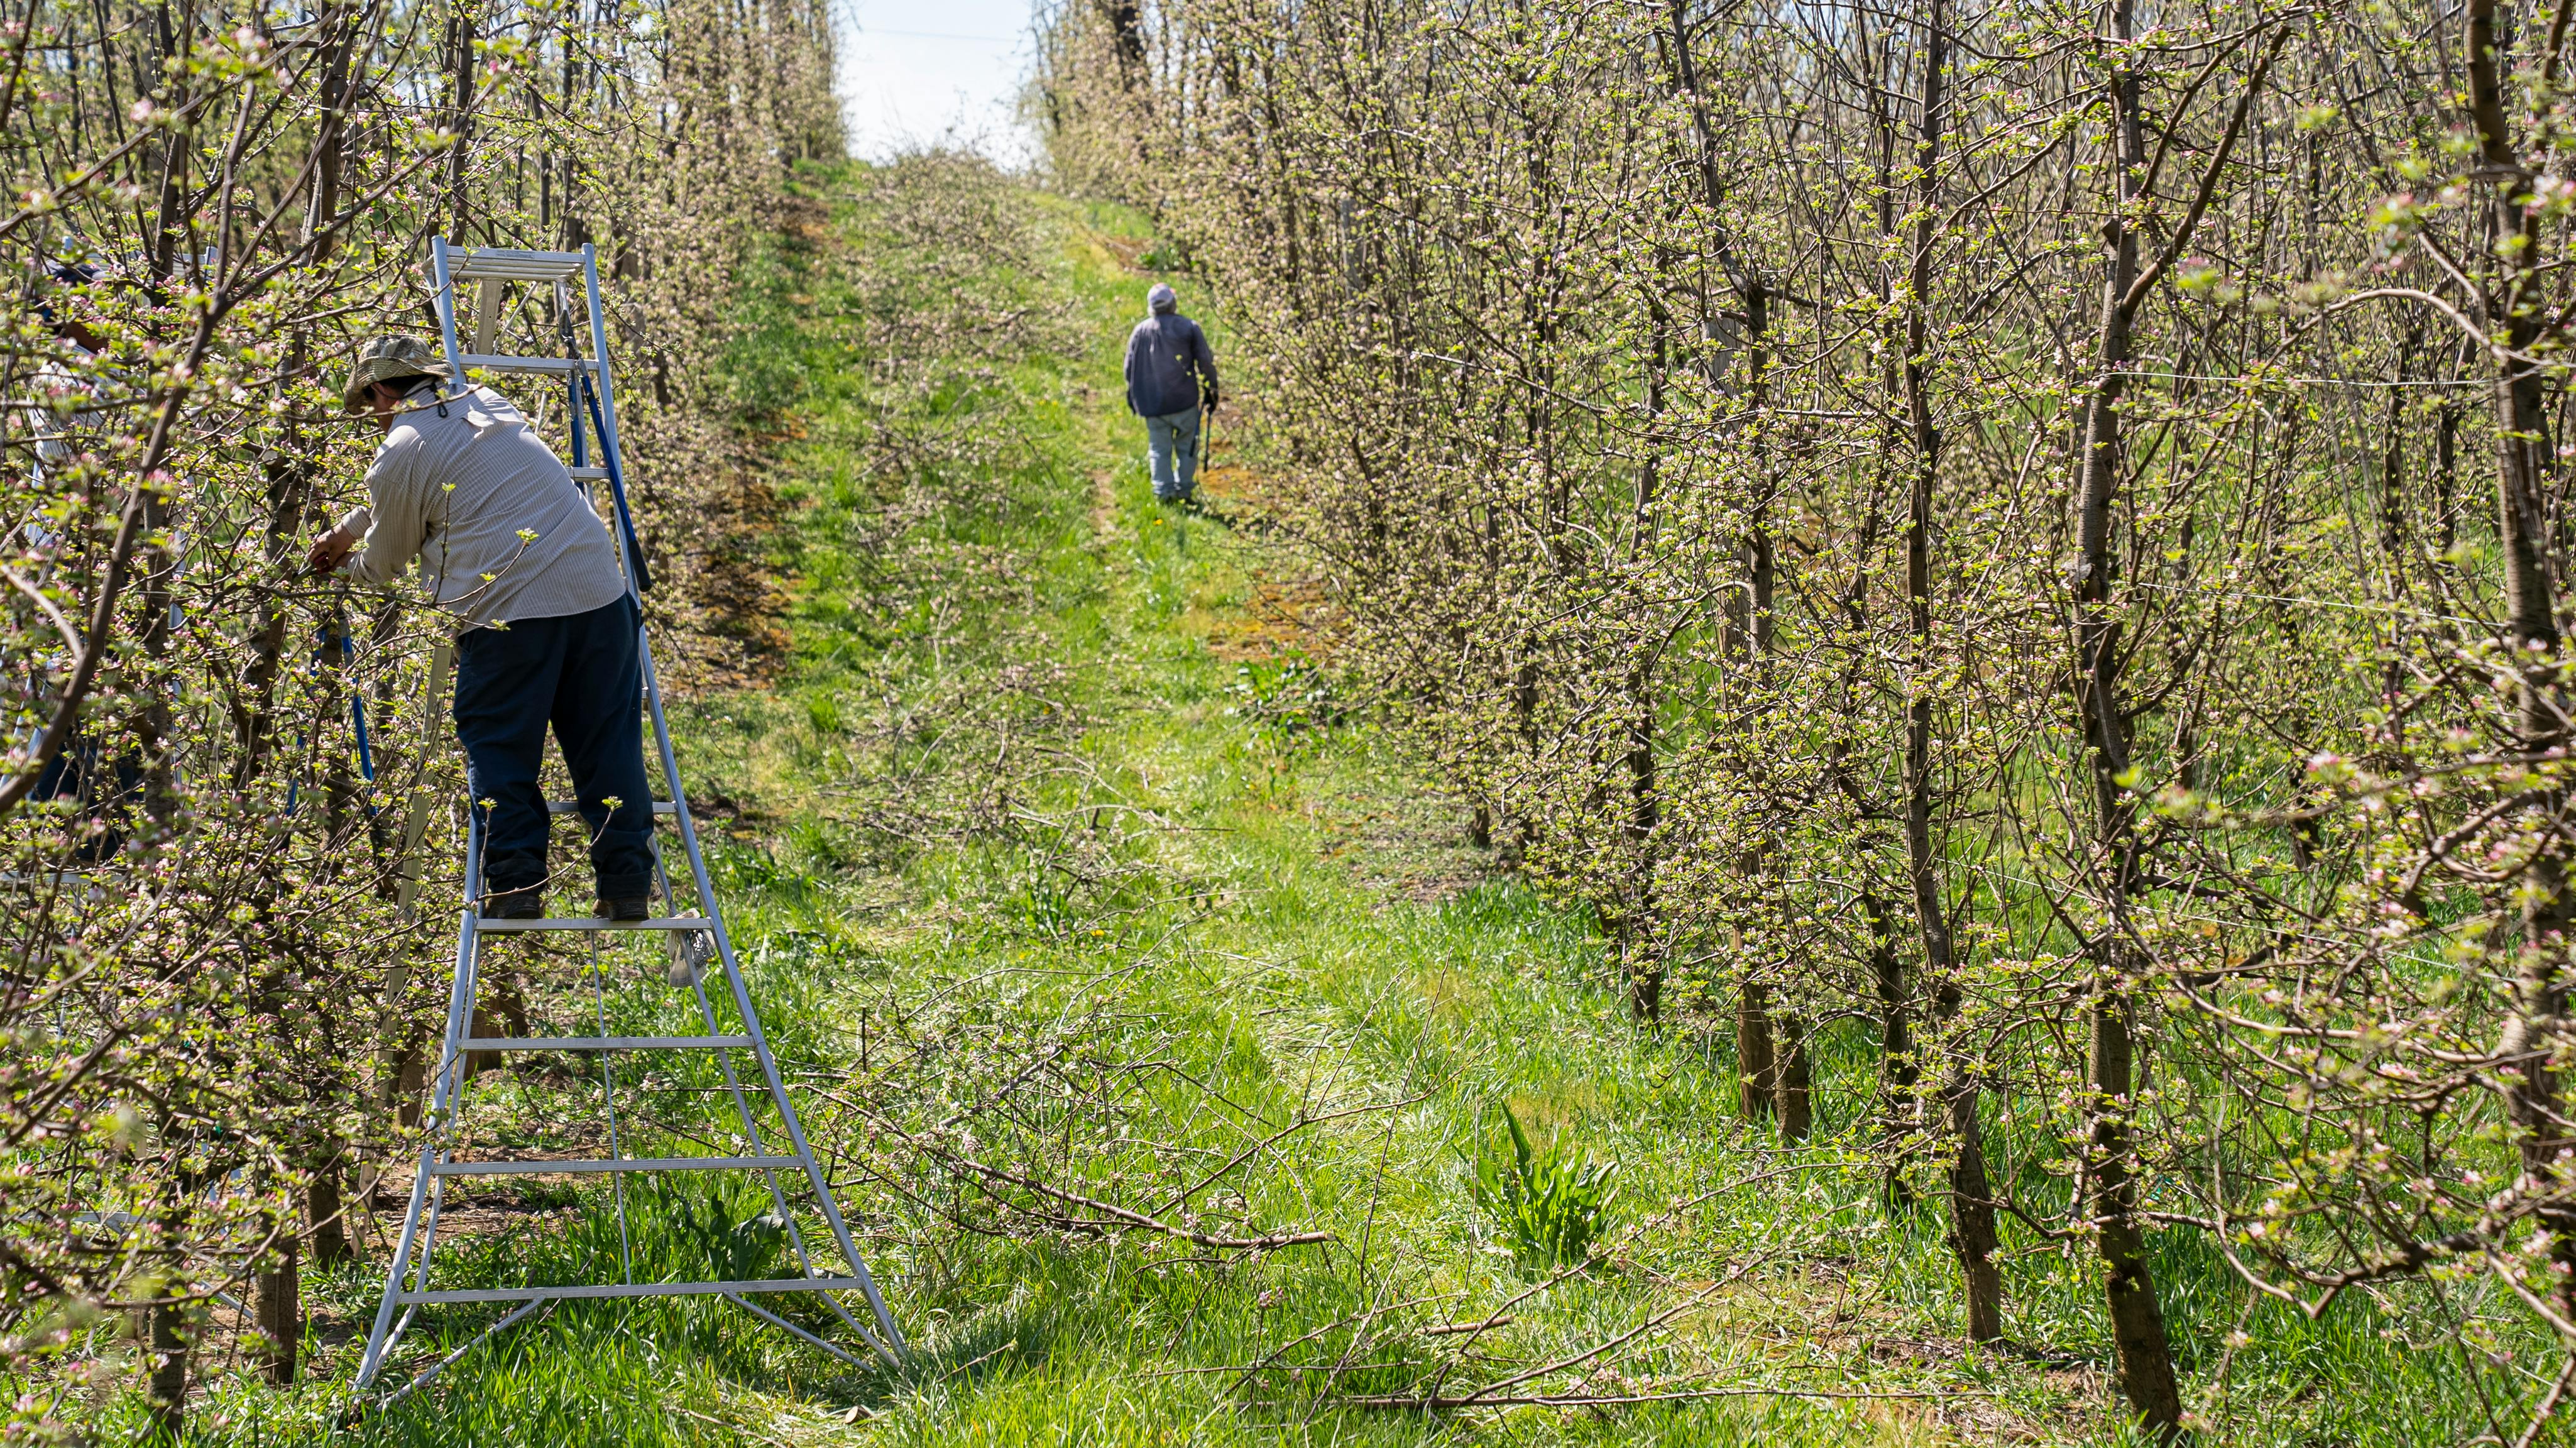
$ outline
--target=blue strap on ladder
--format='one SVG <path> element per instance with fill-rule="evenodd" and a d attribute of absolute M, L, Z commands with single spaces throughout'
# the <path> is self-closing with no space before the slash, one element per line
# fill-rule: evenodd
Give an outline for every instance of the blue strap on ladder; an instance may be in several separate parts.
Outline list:
<path fill-rule="evenodd" d="M 351 690 L 351 704 L 358 759 L 363 779 L 370 784 L 376 779 L 367 729 L 363 699 L 356 689 Z M 374 805 L 369 805 L 370 813 L 374 812 Z"/>
<path fill-rule="evenodd" d="M 576 391 L 586 406 L 593 430 L 602 439 L 601 458 L 607 472 L 621 535 L 626 546 L 638 594 L 651 590 L 651 578 L 634 524 L 622 480 L 622 469 L 615 448 L 606 445 L 607 433 L 596 390 L 589 387 L 589 375 L 586 369 L 575 368 L 574 373 Z"/>
<path fill-rule="evenodd" d="M 349 691 L 357 758 L 363 780 L 372 784 L 375 774 L 366 722 L 363 695 L 354 688 Z M 317 663 L 332 645 L 338 645 L 343 663 L 354 659 L 354 639 L 349 633 L 326 628 L 315 656 Z M 300 791 L 301 772 L 291 781 L 284 811 L 291 815 L 296 807 Z M 367 807 L 370 815 L 376 813 L 376 806 L 372 802 Z M 297 739 L 300 748 L 305 737 L 299 732 Z"/>

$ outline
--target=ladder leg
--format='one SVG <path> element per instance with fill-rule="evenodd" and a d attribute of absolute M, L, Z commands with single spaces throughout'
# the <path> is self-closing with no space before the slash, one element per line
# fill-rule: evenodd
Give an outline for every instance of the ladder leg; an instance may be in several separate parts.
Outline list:
<path fill-rule="evenodd" d="M 451 397 L 460 395 L 468 385 L 462 371 L 455 367 L 462 352 L 458 345 L 455 290 L 450 254 L 443 236 L 432 238 L 432 282 L 444 350 L 453 374 L 440 388 L 441 394 Z"/>
<path fill-rule="evenodd" d="M 728 1094 L 735 1108 L 746 1155 L 764 1154 L 763 1140 L 727 1048 L 714 1053 Z M 763 1169 L 761 1173 L 781 1221 L 785 1224 L 800 1271 L 809 1276 L 814 1274 L 812 1257 L 795 1214 L 773 1169 Z M 651 845 L 655 877 L 669 913 L 678 914 L 677 897 L 669 876 L 666 859 L 657 834 Z M 722 1033 L 704 985 L 702 971 L 690 971 L 689 987 L 697 1003 L 704 1030 L 711 1036 Z M 675 964 L 686 963 L 686 936 L 674 932 L 668 939 Z M 712 901 L 701 900 L 700 913 L 713 917 Z M 671 782 L 665 779 L 666 793 Z"/>
<path fill-rule="evenodd" d="M 820 1208 L 846 1261 L 857 1278 L 877 1323 L 897 1358 L 909 1350 L 858 1250 L 808 1142 L 746 988 L 720 911 L 709 909 L 710 926 L 735 1007 L 756 1054 L 769 1095 L 778 1110 L 795 1154 L 801 1159 Z M 712 905 L 714 891 L 684 796 L 648 641 L 639 636 L 639 650 L 655 743 L 673 796 L 675 820 L 699 896 Z"/>
<path fill-rule="evenodd" d="M 410 1290 L 417 1292 L 430 1290 L 431 1268 L 437 1231 L 443 1206 L 444 1178 L 434 1178 L 431 1184 L 421 1229 L 420 1244 L 413 1263 Z M 418 1309 L 416 1304 L 408 1307 L 395 1324 L 385 1350 L 389 1355 L 410 1325 Z M 442 1151 L 431 1158 L 433 1166 L 446 1155 Z"/>
<path fill-rule="evenodd" d="M 396 1308 L 421 1220 L 428 1185 L 432 1179 L 430 1150 L 424 1149 L 412 1188 L 404 1222 L 387 1275 L 384 1292 L 370 1332 L 360 1368 L 353 1383 L 353 1392 L 364 1393 L 381 1369 Z"/>
<path fill-rule="evenodd" d="M 480 282 L 477 293 L 473 351 L 487 355 L 495 350 L 495 340 L 505 282 L 499 277 L 485 277 Z"/>
<path fill-rule="evenodd" d="M 468 900 L 461 923 L 457 957 L 439 1059 L 430 1077 L 432 1096 L 427 1132 L 398 1244 L 354 1389 L 362 1392 L 381 1371 L 394 1334 L 394 1311 L 408 1276 L 417 1284 L 413 1290 L 426 1290 L 442 1182 L 433 1172 L 452 1132 L 457 1095 L 462 1087 L 461 1043 L 469 1034 L 478 955 L 473 894 L 479 883 L 480 824 L 468 810 L 466 881 Z"/>
<path fill-rule="evenodd" d="M 470 896 L 461 927 L 456 978 L 449 1020 L 434 1087 L 425 1164 L 433 1168 L 451 1155 L 468 1065 L 463 1043 L 471 1037 L 474 1011 L 479 994 L 480 942 L 474 926 L 477 911 Z M 445 1178 L 432 1175 L 413 1265 L 411 1290 L 427 1292 L 444 1201 Z M 479 848 L 469 856 L 466 879 L 480 890 Z M 388 1352 L 410 1321 L 411 1313 L 406 1312 L 386 1345 Z M 478 831 L 469 828 L 469 849 L 478 844 Z"/>
<path fill-rule="evenodd" d="M 809 1277 L 817 1275 L 812 1253 L 800 1224 L 774 1169 L 763 1169 L 761 1175 L 771 1194 L 773 1205 L 787 1231 L 800 1272 Z M 748 1154 L 761 1154 L 765 1149 L 728 1049 L 716 1053 L 723 1079 L 736 1108 Z M 886 1351 L 874 1333 L 852 1316 L 834 1294 L 824 1293 L 823 1300 L 843 1322 L 882 1355 Z M 691 989 L 699 1007 L 704 1030 L 712 1036 L 722 1031 L 701 977 L 692 977 Z M 849 1355 L 736 1295 L 730 1299 L 765 1319 L 778 1323 L 852 1362 Z M 664 869 L 657 841 L 655 852 L 657 874 Z M 662 881 L 666 900 L 672 895 L 666 873 Z"/>
<path fill-rule="evenodd" d="M 630 1232 L 622 1172 L 612 1172 L 611 1177 L 619 1232 L 622 1273 L 625 1281 L 631 1284 L 634 1280 Z M 613 1053 L 602 1051 L 600 1055 L 603 1077 L 603 1103 L 609 1131 L 611 1160 L 623 1159 L 614 1096 Z M 601 1036 L 610 1034 L 604 995 L 605 968 L 601 959 L 600 937 L 595 932 L 590 938 L 590 967 Z"/>
<path fill-rule="evenodd" d="M 728 1049 L 715 1052 L 723 1080 L 737 1112 L 747 1155 L 763 1155 L 765 1149 Z M 770 1191 L 774 1205 L 787 1229 L 801 1272 L 813 1275 L 812 1259 L 799 1224 L 773 1169 L 763 1169 L 762 1176 Z M 721 1032 L 703 981 L 693 980 L 691 985 L 707 1033 L 711 1036 Z"/>
<path fill-rule="evenodd" d="M 388 1408 L 429 1384 L 447 1368 L 485 1341 L 550 1303 L 553 1299 L 537 1298 L 526 1303 L 489 1326 L 386 1398 L 380 1406 Z"/>

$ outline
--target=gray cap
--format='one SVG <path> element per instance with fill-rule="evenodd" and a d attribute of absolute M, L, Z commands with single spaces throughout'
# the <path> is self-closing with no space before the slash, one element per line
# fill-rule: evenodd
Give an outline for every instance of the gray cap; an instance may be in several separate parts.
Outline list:
<path fill-rule="evenodd" d="M 360 407 L 364 391 L 370 384 L 400 381 L 414 377 L 448 378 L 451 372 L 442 358 L 417 338 L 396 334 L 381 334 L 367 340 L 358 350 L 344 394 L 344 406 L 351 409 Z"/>
<path fill-rule="evenodd" d="M 1177 309 L 1177 295 L 1168 284 L 1158 282 L 1150 288 L 1146 299 L 1151 311 L 1158 313 L 1170 312 Z"/>

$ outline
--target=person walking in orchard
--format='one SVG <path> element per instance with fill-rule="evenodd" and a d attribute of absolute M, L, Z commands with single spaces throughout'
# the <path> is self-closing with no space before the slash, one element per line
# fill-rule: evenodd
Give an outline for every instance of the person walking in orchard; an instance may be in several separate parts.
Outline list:
<path fill-rule="evenodd" d="M 1218 379 L 1212 352 L 1202 328 L 1178 312 L 1176 295 L 1169 285 L 1157 282 L 1146 295 L 1150 315 L 1131 332 L 1124 362 L 1128 405 L 1147 425 L 1152 482 L 1157 500 L 1169 504 L 1193 504 L 1203 419 L 1218 406 Z"/>
<path fill-rule="evenodd" d="M 550 816 L 538 780 L 549 721 L 573 780 L 578 810 L 588 828 L 599 918 L 640 921 L 649 915 L 653 863 L 651 798 L 642 755 L 640 613 L 618 565 L 613 535 L 559 460 L 507 399 L 487 387 L 444 395 L 449 369 L 425 344 L 409 336 L 379 336 L 361 347 L 343 396 L 347 410 L 369 412 L 385 436 L 365 479 L 370 499 L 313 544 L 308 561 L 318 574 L 339 570 L 368 584 L 390 584 L 416 556 L 431 596 L 459 623 L 453 719 L 468 761 L 468 787 L 483 829 L 481 914 L 502 920 L 543 917 Z"/>

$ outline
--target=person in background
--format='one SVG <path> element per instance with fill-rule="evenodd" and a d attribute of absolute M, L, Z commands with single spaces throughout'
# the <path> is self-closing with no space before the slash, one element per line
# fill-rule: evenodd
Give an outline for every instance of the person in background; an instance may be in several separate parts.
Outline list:
<path fill-rule="evenodd" d="M 1129 410 L 1146 420 L 1153 487 L 1157 501 L 1186 506 L 1195 502 L 1195 480 L 1203 418 L 1217 409 L 1219 384 L 1212 351 L 1201 327 L 1178 312 L 1176 294 L 1168 284 L 1156 283 L 1146 295 L 1150 316 L 1133 329 L 1127 347 L 1124 366 Z"/>
<path fill-rule="evenodd" d="M 619 568 L 612 534 L 557 458 L 509 401 L 487 387 L 444 396 L 448 366 L 415 337 L 380 336 L 362 346 L 343 397 L 348 411 L 369 411 L 386 436 L 366 477 L 371 506 L 357 508 L 311 547 L 310 566 L 378 585 L 392 582 L 416 555 L 436 603 L 460 616 L 453 718 L 468 761 L 468 788 L 483 824 L 483 916 L 502 919 L 542 918 L 550 820 L 538 779 L 549 722 L 572 777 L 579 812 L 589 828 L 599 918 L 626 922 L 648 918 L 653 872 L 651 799 L 642 755 L 640 615 Z"/>

